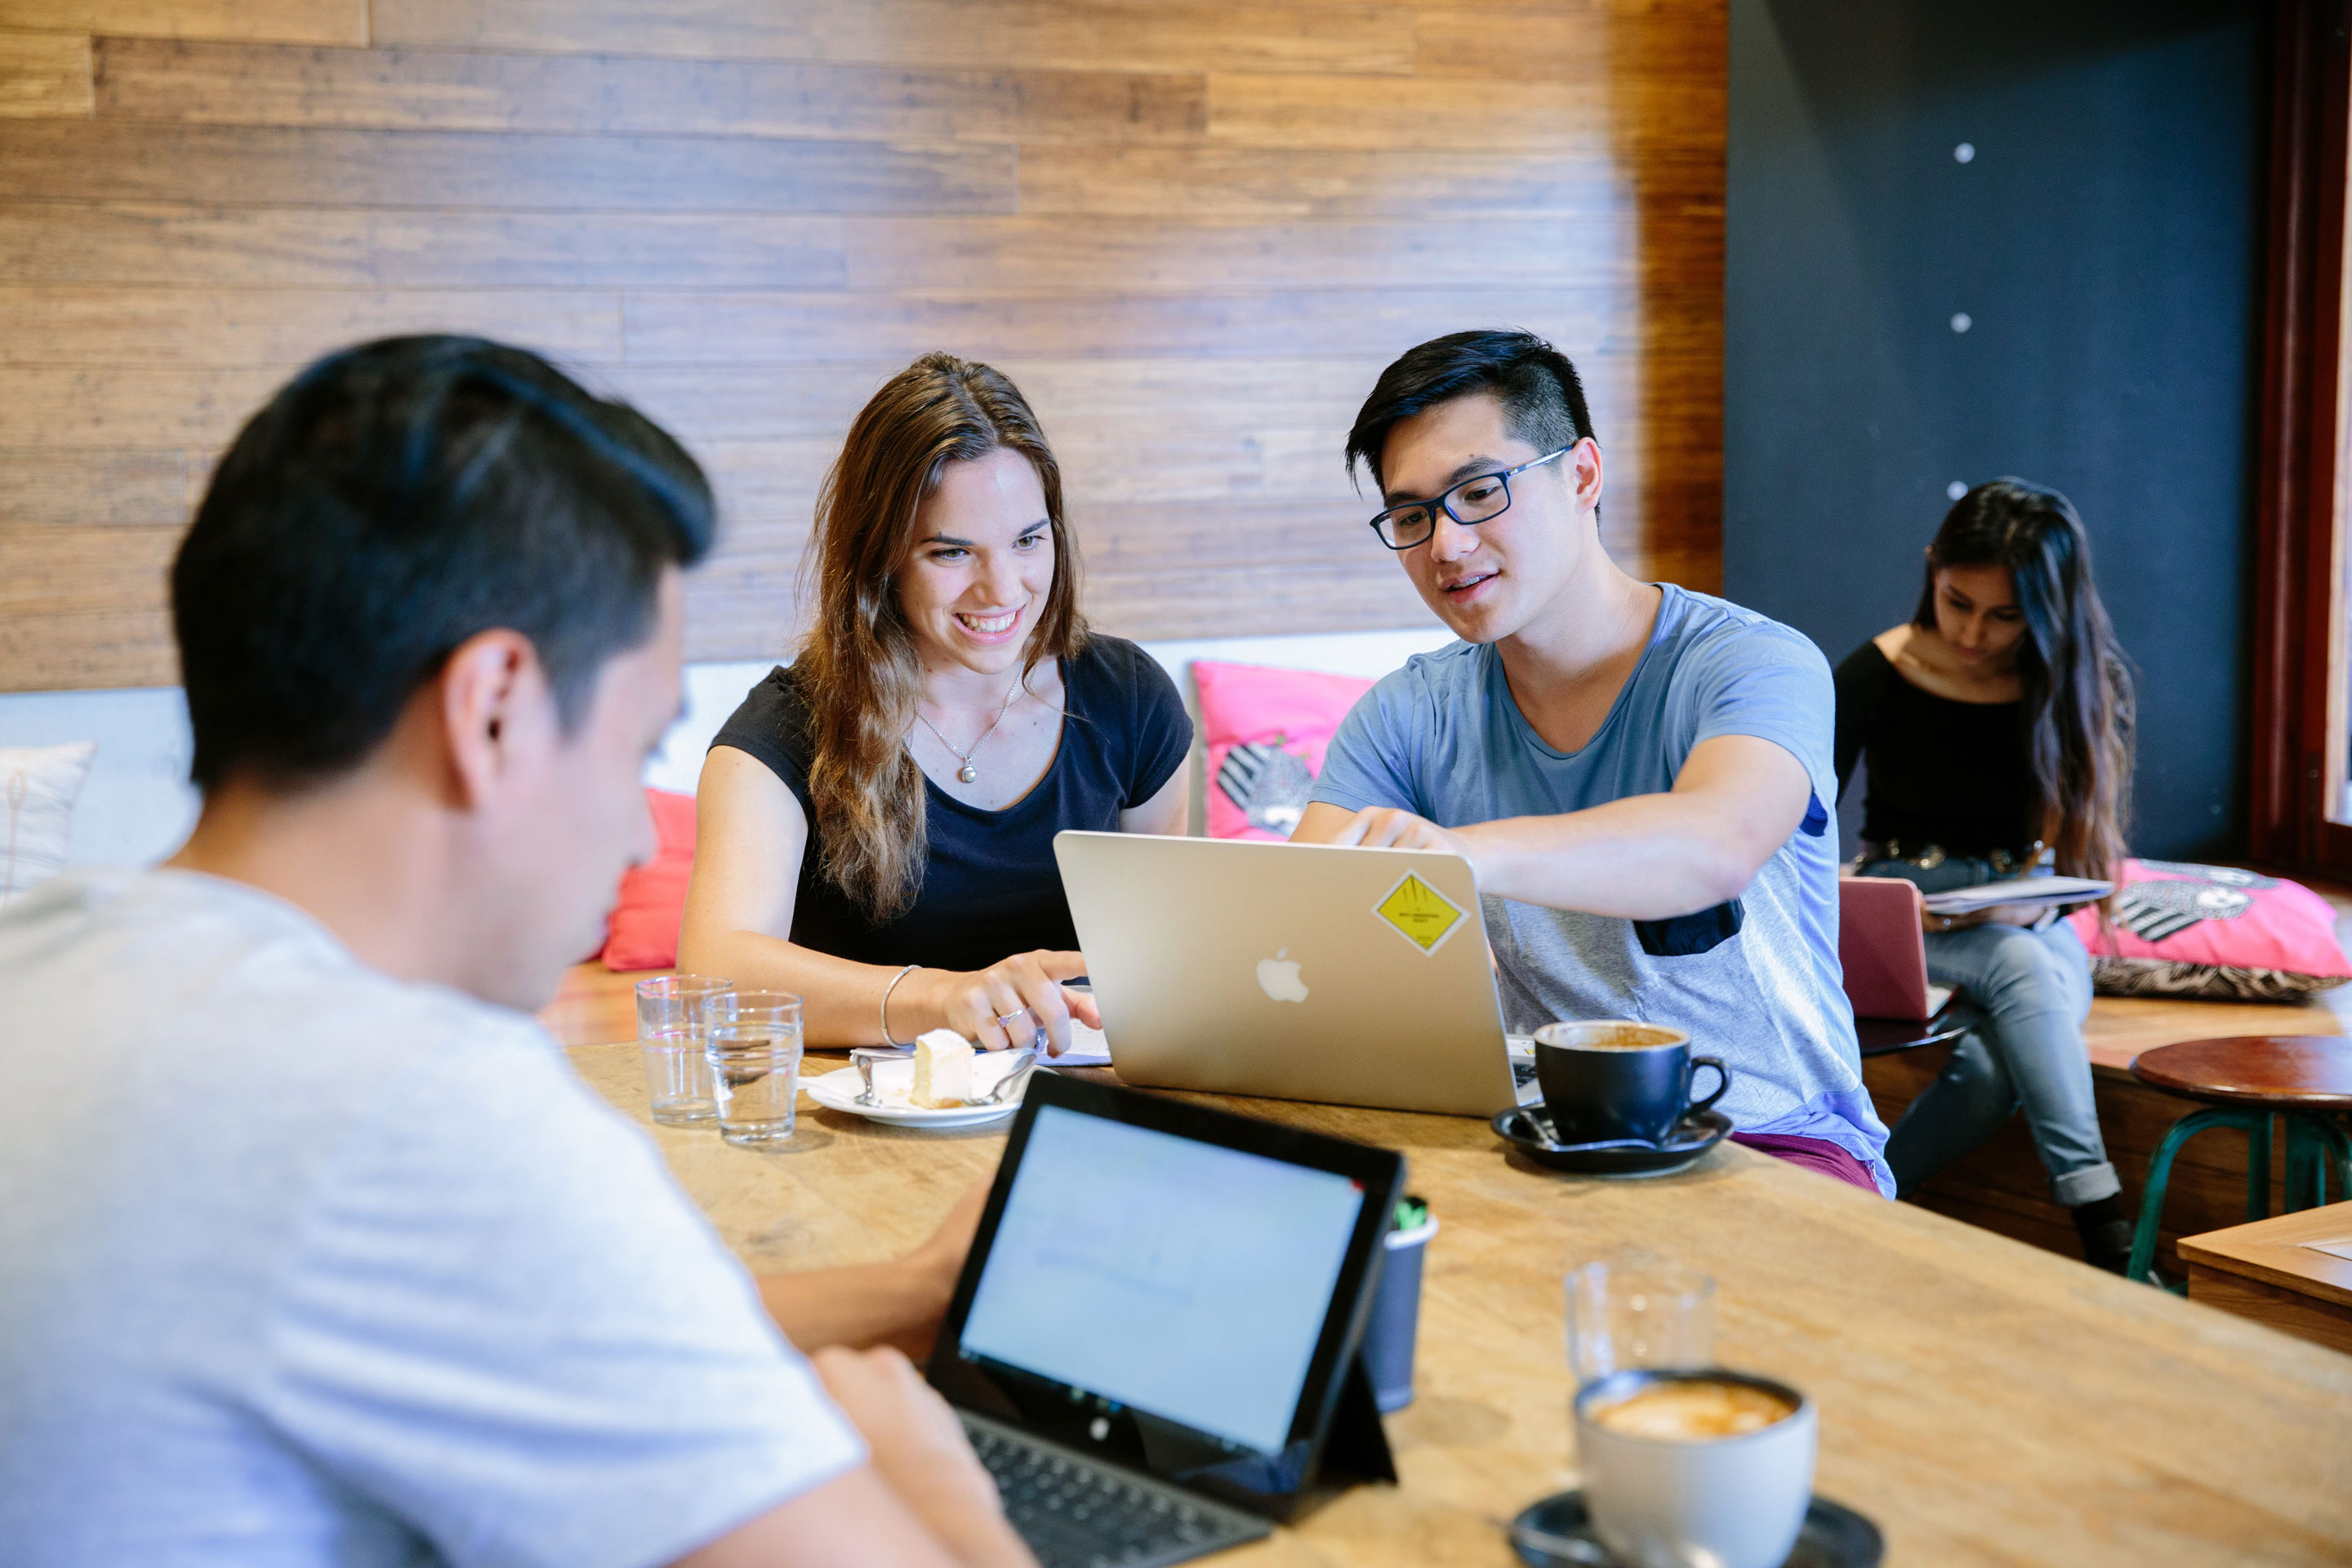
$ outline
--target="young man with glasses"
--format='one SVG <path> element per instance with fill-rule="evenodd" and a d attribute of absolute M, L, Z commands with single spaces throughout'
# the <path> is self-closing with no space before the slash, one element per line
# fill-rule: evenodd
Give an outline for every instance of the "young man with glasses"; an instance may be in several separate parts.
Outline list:
<path fill-rule="evenodd" d="M 1893 1181 L 1880 1155 L 1886 1137 L 1864 1089 L 1836 950 L 1836 846 L 1832 833 L 1833 693 L 1827 662 L 1808 639 L 1751 611 L 1670 584 L 1638 583 L 1610 560 L 1598 533 L 1603 466 L 1575 368 L 1545 341 L 1522 331 L 1454 333 L 1414 348 L 1384 371 L 1350 431 L 1346 456 L 1370 468 L 1385 504 L 1371 524 L 1430 606 L 1463 640 L 1391 674 L 1360 702 L 1338 731 L 1294 841 L 1438 849 L 1464 855 L 1476 869 L 1509 1028 L 1521 1033 L 1555 1019 L 1628 1017 L 1675 1025 L 1732 1066 L 1724 1110 L 1744 1142 L 1892 1196 Z"/>

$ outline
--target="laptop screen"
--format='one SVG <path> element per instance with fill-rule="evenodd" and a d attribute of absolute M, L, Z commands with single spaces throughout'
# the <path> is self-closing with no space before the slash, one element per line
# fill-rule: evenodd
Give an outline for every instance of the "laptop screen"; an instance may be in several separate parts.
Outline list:
<path fill-rule="evenodd" d="M 1271 1454 L 1285 1448 L 1366 1198 L 1365 1186 L 1349 1176 L 1055 1106 L 1039 1106 L 963 1324 L 958 1354 L 1068 1386 L 1071 1397 L 1133 1410 L 1202 1434 L 1230 1449 Z"/>

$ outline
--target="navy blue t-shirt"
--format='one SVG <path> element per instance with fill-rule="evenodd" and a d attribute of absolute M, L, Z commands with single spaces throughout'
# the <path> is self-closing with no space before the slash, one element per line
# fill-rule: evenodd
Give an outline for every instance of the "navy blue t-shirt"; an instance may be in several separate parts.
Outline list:
<path fill-rule="evenodd" d="M 782 666 L 753 689 L 712 742 L 742 751 L 767 765 L 790 788 L 810 822 L 789 939 L 799 945 L 860 963 L 977 971 L 1017 952 L 1079 946 L 1052 849 L 1053 836 L 1065 829 L 1117 830 L 1120 813 L 1149 802 L 1185 762 L 1193 732 L 1176 687 L 1158 663 L 1131 641 L 1097 635 L 1076 657 L 1061 662 L 1066 711 L 1057 752 L 1046 773 L 1027 795 L 1003 811 L 983 810 L 957 801 L 925 778 L 928 860 L 918 898 L 905 911 L 878 925 L 823 874 L 824 849 L 807 785 L 810 754 L 805 704 Z"/>

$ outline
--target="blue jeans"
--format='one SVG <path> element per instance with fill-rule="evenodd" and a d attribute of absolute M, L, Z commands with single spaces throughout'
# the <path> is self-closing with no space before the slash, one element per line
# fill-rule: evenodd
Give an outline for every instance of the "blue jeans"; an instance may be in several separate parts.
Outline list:
<path fill-rule="evenodd" d="M 1929 979 L 1959 993 L 1953 1005 L 1969 1023 L 1935 1081 L 1908 1107 L 1894 1129 L 1885 1153 L 1904 1196 L 1979 1144 L 2021 1107 L 2057 1203 L 2069 1207 L 2118 1194 L 2121 1184 L 2104 1150 L 2081 1026 L 2092 1002 L 2088 954 L 2065 920 L 2039 931 L 1993 922 L 1924 936 Z M 1916 881 L 1945 884 L 1946 879 L 1896 863 L 1878 862 L 1865 868 L 1872 875 L 1908 875 Z"/>

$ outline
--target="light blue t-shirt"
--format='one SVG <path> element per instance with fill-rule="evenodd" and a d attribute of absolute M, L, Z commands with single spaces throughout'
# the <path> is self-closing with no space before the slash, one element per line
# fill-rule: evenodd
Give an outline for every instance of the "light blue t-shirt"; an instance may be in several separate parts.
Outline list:
<path fill-rule="evenodd" d="M 1496 647 L 1461 643 L 1413 658 L 1367 693 L 1337 731 L 1311 799 L 1348 809 L 1400 807 L 1448 828 L 1522 816 L 1562 815 L 1670 788 L 1695 746 L 1719 735 L 1753 735 L 1777 743 L 1804 764 L 1815 794 L 1802 826 L 1769 858 L 1741 898 L 1743 929 L 1707 951 L 1673 957 L 1645 952 L 1632 921 L 1486 897 L 1482 900 L 1508 1027 L 1521 1033 L 1553 1020 L 1611 1017 L 1664 1022 L 1690 1031 L 1695 1052 L 1726 1058 L 1733 1079 L 1719 1107 L 1741 1132 L 1789 1134 L 1830 1141 L 1869 1165 L 1888 1196 L 1895 1185 L 1881 1153 L 1887 1135 L 1862 1084 L 1855 1035 L 1837 952 L 1836 844 L 1823 802 L 1834 800 L 1832 679 L 1824 658 L 1806 637 L 1750 610 L 1665 584 L 1651 641 L 1600 730 L 1579 752 L 1562 752 L 1543 742 L 1516 706 Z"/>
<path fill-rule="evenodd" d="M 373 974 L 302 911 L 245 885 L 184 872 L 70 874 L 0 910 L 0 1561 L 13 1567 L 277 1568 L 643 1568 L 672 1560 L 864 1460 L 862 1441 L 761 1309 L 753 1283 L 672 1180 L 652 1142 L 586 1088 L 533 1021 L 449 991 Z"/>

